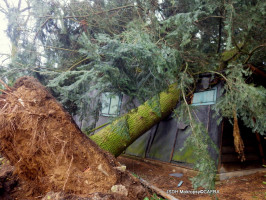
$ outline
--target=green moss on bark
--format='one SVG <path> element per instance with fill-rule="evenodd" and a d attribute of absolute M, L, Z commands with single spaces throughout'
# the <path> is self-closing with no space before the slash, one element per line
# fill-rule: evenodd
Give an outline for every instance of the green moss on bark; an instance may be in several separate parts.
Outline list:
<path fill-rule="evenodd" d="M 111 153 L 116 156 L 118 156 L 131 144 L 139 137 L 147 131 L 153 126 L 164 118 L 172 112 L 176 105 L 179 99 L 180 92 L 176 84 L 172 84 L 168 90 L 160 93 L 159 96 L 159 100 L 161 113 L 159 116 L 150 105 L 152 105 L 148 101 L 156 101 L 156 99 L 152 99 L 147 101 L 143 104 L 137 108 L 132 110 L 131 111 L 98 132 L 94 135 L 90 136 L 91 139 L 103 149 Z M 126 120 L 127 124 L 127 128 L 113 128 L 118 125 L 120 120 Z M 121 133 L 121 130 L 129 132 L 127 133 Z M 130 137 L 125 137 L 126 134 Z"/>

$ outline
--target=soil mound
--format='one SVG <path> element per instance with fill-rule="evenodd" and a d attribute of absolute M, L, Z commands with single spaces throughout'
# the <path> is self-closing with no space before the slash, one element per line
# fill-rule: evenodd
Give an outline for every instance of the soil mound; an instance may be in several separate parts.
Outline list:
<path fill-rule="evenodd" d="M 83 197 L 91 196 L 97 194 L 111 194 L 111 187 L 122 185 L 122 189 L 115 191 L 115 195 L 122 196 L 121 199 L 142 199 L 146 196 L 149 196 L 147 190 L 132 176 L 126 171 L 120 170 L 119 165 L 113 156 L 102 150 L 92 141 L 81 132 L 70 116 L 47 90 L 35 79 L 31 77 L 23 77 L 16 82 L 13 88 L 7 88 L 0 97 L 0 151 L 2 155 L 6 157 L 15 168 L 14 172 L 19 178 L 29 185 L 32 190 L 31 196 L 44 195 L 51 191 L 55 192 L 62 192 L 65 194 L 74 194 Z"/>

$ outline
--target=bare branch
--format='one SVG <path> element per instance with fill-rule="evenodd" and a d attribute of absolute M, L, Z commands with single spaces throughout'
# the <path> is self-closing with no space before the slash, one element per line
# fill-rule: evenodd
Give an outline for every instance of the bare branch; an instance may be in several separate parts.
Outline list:
<path fill-rule="evenodd" d="M 79 51 L 75 50 L 63 48 L 51 46 L 39 45 L 40 46 L 41 46 L 47 49 L 54 49 L 68 51 L 73 52 L 77 52 Z"/>
<path fill-rule="evenodd" d="M 18 3 L 18 10 L 20 10 L 21 6 L 21 0 L 19 0 Z"/>
<path fill-rule="evenodd" d="M 10 7 L 7 1 L 8 0 L 4 0 L 5 3 L 7 8 L 9 9 Z"/>
<path fill-rule="evenodd" d="M 38 18 L 45 18 L 47 17 L 51 19 L 60 19 L 64 18 L 62 19 L 76 18 L 80 18 L 89 17 L 94 15 L 98 15 L 106 13 L 115 11 L 123 9 L 135 7 L 139 7 L 140 9 L 144 9 L 140 7 L 135 5 L 125 5 L 127 6 L 123 6 L 115 8 L 108 10 L 106 10 L 98 12 L 85 15 L 79 16 L 74 16 L 58 17 L 53 17 L 52 15 L 42 16 Z"/>
<path fill-rule="evenodd" d="M 244 64 L 247 64 L 250 59 L 255 52 L 261 48 L 265 48 L 266 47 L 266 43 L 261 45 L 260 45 L 254 48 L 248 55 L 249 55 L 247 59 L 245 60 Z"/>
<path fill-rule="evenodd" d="M 33 7 L 28 6 L 30 7 L 25 8 L 20 11 L 21 13 L 26 11 L 32 8 Z"/>
<path fill-rule="evenodd" d="M 11 91 L 11 89 L 5 82 L 0 79 L 0 83 L 8 90 Z"/>
<path fill-rule="evenodd" d="M 195 21 L 197 23 L 201 21 L 203 21 L 209 18 L 219 18 L 223 19 L 226 17 L 222 16 L 208 16 L 206 17 L 205 17 Z"/>
<path fill-rule="evenodd" d="M 223 22 L 223 18 L 219 18 L 219 28 L 218 32 L 219 36 L 218 34 L 218 40 L 217 53 L 220 53 L 221 44 L 222 40 L 222 34 Z M 221 14 L 223 14 L 222 10 L 220 10 L 220 16 L 224 16 Z"/>
<path fill-rule="evenodd" d="M 0 92 L 7 94 L 10 94 L 4 90 L 0 89 Z"/>
<path fill-rule="evenodd" d="M 20 9 L 19 7 L 20 13 L 22 13 L 32 8 L 30 5 L 30 2 L 27 0 L 26 0 L 27 6 L 27 7 L 21 10 Z"/>
<path fill-rule="evenodd" d="M 66 70 L 67 71 L 71 71 L 72 70 L 77 66 L 84 61 L 89 59 L 90 58 L 86 57 L 76 63 L 74 63 L 71 67 Z"/>
<path fill-rule="evenodd" d="M 43 23 L 39 29 L 36 33 L 34 37 L 34 41 L 35 41 L 38 35 L 41 30 L 50 19 L 51 18 L 47 18 L 44 23 Z"/>
<path fill-rule="evenodd" d="M 6 16 L 8 13 L 4 8 L 0 6 L 0 12 L 4 13 Z"/>

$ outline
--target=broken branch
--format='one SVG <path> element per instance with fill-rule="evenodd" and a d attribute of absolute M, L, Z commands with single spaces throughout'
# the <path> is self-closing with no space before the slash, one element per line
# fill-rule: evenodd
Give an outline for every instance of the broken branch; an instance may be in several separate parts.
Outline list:
<path fill-rule="evenodd" d="M 255 52 L 259 49 L 265 47 L 266 47 L 266 43 L 261 45 L 260 45 L 256 47 L 248 54 L 248 58 L 245 60 L 243 64 L 247 64 L 247 63 Z"/>
<path fill-rule="evenodd" d="M 0 83 L 8 90 L 11 91 L 11 89 L 5 82 L 0 79 Z"/>

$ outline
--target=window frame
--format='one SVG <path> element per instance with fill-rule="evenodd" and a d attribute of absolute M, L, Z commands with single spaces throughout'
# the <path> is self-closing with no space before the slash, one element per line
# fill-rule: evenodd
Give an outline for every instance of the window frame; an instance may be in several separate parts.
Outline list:
<path fill-rule="evenodd" d="M 120 115 L 122 102 L 123 95 L 121 94 L 116 94 L 109 92 L 105 92 L 101 94 L 101 108 L 100 115 L 106 117 L 116 117 Z M 111 111 L 112 99 L 115 97 L 111 97 L 114 95 L 116 97 L 118 97 L 117 110 L 116 114 L 111 114 L 110 111 Z M 104 102 L 103 102 L 103 98 L 108 98 L 109 102 L 107 102 L 108 106 L 108 112 L 103 112 L 103 103 L 106 103 Z M 105 97 L 102 96 L 105 95 Z"/>
<path fill-rule="evenodd" d="M 208 105 L 212 105 L 216 104 L 217 100 L 217 87 L 214 87 L 214 88 L 207 90 L 194 93 L 191 105 L 196 106 Z M 208 93 L 209 92 L 213 92 L 213 96 L 212 100 L 206 101 L 202 101 L 204 102 L 199 101 L 199 100 L 204 97 L 199 97 L 201 96 L 197 97 L 196 95 L 196 100 L 198 101 L 194 102 L 195 94 L 199 95 L 202 94 L 204 95 L 204 93 Z"/>

